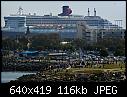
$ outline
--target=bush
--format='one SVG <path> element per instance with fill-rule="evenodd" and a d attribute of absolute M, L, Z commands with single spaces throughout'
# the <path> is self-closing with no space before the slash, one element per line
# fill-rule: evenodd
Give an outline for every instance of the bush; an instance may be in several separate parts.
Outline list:
<path fill-rule="evenodd" d="M 121 49 L 117 49 L 114 53 L 115 56 L 125 56 L 125 51 Z"/>
<path fill-rule="evenodd" d="M 108 55 L 108 51 L 105 49 L 101 49 L 100 52 L 100 56 L 107 57 Z"/>

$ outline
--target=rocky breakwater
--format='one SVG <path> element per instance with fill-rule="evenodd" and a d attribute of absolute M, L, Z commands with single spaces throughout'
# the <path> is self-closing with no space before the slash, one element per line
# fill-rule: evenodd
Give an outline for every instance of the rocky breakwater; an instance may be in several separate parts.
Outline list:
<path fill-rule="evenodd" d="M 17 80 L 14 81 L 17 82 L 38 82 L 53 81 L 61 81 L 65 82 L 63 81 L 68 82 L 76 81 L 87 82 L 118 82 L 122 80 L 125 80 L 126 78 L 124 72 L 117 71 L 115 72 L 106 72 L 90 73 L 68 73 L 67 69 L 63 74 L 63 71 L 65 70 L 58 70 L 59 69 L 52 71 L 53 70 L 49 70 L 44 72 L 39 72 L 35 74 L 25 75 L 24 74 L 21 78 L 20 76 Z"/>

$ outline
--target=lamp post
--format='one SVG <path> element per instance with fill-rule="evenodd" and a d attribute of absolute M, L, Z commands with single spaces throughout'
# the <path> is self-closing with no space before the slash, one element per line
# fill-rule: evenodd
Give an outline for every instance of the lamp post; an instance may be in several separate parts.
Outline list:
<path fill-rule="evenodd" d="M 28 25 L 27 30 L 25 34 L 28 42 L 27 45 L 27 49 L 29 50 L 31 43 L 29 35 L 30 33 L 29 27 Z"/>

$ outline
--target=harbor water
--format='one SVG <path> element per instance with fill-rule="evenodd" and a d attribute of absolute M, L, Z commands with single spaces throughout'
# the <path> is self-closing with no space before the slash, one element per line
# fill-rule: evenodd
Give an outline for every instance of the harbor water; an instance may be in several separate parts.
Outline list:
<path fill-rule="evenodd" d="M 15 72 L 11 71 L 13 72 L 1 72 L 1 83 L 7 83 L 11 81 L 11 80 L 15 80 L 20 77 L 24 75 L 31 74 L 36 74 L 36 72 Z"/>

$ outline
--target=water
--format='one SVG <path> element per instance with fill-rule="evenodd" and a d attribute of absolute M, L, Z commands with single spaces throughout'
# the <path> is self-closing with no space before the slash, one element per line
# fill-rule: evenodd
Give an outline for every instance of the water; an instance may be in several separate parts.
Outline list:
<path fill-rule="evenodd" d="M 11 81 L 11 80 L 15 80 L 20 77 L 24 75 L 31 74 L 37 74 L 34 72 L 1 72 L 1 83 L 7 83 Z"/>

